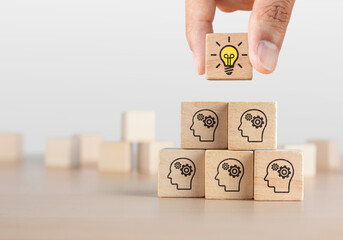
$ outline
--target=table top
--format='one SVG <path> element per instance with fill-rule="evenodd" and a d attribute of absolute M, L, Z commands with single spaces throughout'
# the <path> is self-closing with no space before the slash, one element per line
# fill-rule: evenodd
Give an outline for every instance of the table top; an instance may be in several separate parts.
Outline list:
<path fill-rule="evenodd" d="M 335 173 L 318 175 L 314 178 L 305 180 L 305 199 L 301 202 L 262 202 L 243 200 L 215 200 L 171 198 L 157 198 L 157 177 L 134 174 L 99 174 L 96 168 L 85 168 L 70 170 L 64 169 L 46 169 L 41 156 L 30 156 L 21 164 L 0 165 L 0 239 L 71 239 L 75 240 L 80 239 L 179 239 L 247 239 L 252 238 L 275 239 L 342 239 L 343 229 L 343 174 Z"/>

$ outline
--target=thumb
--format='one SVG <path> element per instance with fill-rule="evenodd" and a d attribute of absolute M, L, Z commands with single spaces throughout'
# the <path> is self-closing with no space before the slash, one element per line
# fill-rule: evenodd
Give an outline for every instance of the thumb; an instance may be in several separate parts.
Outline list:
<path fill-rule="evenodd" d="M 276 67 L 280 51 L 290 18 L 295 0 L 255 0 L 249 24 L 249 49 L 250 59 L 255 69 L 262 73 L 267 74 L 273 72 Z"/>

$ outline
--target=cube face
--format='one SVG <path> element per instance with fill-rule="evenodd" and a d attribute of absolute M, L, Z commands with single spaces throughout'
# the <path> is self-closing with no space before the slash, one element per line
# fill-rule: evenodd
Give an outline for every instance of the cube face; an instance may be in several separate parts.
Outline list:
<path fill-rule="evenodd" d="M 183 102 L 181 105 L 181 148 L 190 149 L 227 149 L 227 102 Z"/>
<path fill-rule="evenodd" d="M 124 112 L 122 116 L 122 140 L 125 141 L 132 142 L 153 141 L 155 138 L 155 112 L 135 111 L 130 111 L 128 112 Z"/>
<path fill-rule="evenodd" d="M 217 33 L 213 34 L 206 34 L 206 78 L 209 80 L 252 80 L 252 65 L 249 58 L 248 41 L 248 33 Z"/>
<path fill-rule="evenodd" d="M 193 150 L 171 149 L 165 149 L 160 151 L 160 157 L 158 177 L 158 197 L 204 197 L 205 191 L 205 185 L 204 181 L 205 175 L 205 150 Z"/>
<path fill-rule="evenodd" d="M 104 172 L 125 173 L 131 171 L 131 144 L 127 142 L 115 142 L 103 141 L 100 145 L 100 152 L 98 166 L 99 171 Z"/>
<path fill-rule="evenodd" d="M 14 162 L 18 161 L 22 159 L 22 138 L 20 134 L 2 133 L 4 134 L 0 134 L 0 162 Z"/>
<path fill-rule="evenodd" d="M 208 199 L 253 199 L 254 172 L 253 153 L 252 151 L 239 151 L 217 150 L 207 150 L 205 156 L 205 197 Z"/>
<path fill-rule="evenodd" d="M 156 174 L 158 173 L 158 169 L 159 155 L 161 150 L 165 148 L 173 148 L 175 143 L 171 142 L 145 142 L 143 143 L 139 143 L 138 146 L 138 169 L 140 173 L 147 174 Z"/>
<path fill-rule="evenodd" d="M 272 150 L 277 148 L 277 111 L 276 102 L 230 102 L 228 109 L 229 118 L 228 125 L 228 146 L 229 150 Z"/>
<path fill-rule="evenodd" d="M 303 163 L 303 155 L 301 151 L 281 150 L 256 150 L 254 159 L 255 163 L 254 174 L 255 174 L 254 181 L 254 200 L 303 200 L 304 186 Z"/>
<path fill-rule="evenodd" d="M 83 165 L 93 165 L 97 164 L 99 156 L 99 152 L 100 144 L 102 140 L 101 136 L 97 135 L 80 135 L 79 137 L 78 135 L 79 147 L 79 151 L 80 163 Z"/>
<path fill-rule="evenodd" d="M 47 146 L 45 158 L 45 163 L 47 167 L 66 168 L 71 168 L 78 167 L 79 165 L 79 160 L 77 156 L 77 139 L 74 137 L 70 138 L 49 138 L 47 141 Z"/>
<path fill-rule="evenodd" d="M 315 144 L 316 148 L 317 160 L 317 171 L 320 172 L 334 171 L 339 171 L 341 167 L 341 162 L 339 148 L 339 141 L 335 140 L 310 140 L 309 143 Z"/>

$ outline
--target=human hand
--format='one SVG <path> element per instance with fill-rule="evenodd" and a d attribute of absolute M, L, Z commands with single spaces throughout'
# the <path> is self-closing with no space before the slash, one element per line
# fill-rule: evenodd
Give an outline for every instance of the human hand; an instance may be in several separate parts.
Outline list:
<path fill-rule="evenodd" d="M 201 75 L 205 73 L 205 46 L 206 34 L 213 32 L 212 24 L 215 15 L 216 7 L 225 12 L 231 12 L 239 10 L 252 10 L 249 22 L 248 34 L 249 48 L 249 54 L 250 60 L 255 69 L 262 73 L 267 74 L 273 72 L 277 64 L 279 54 L 290 18 L 295 0 L 186 0 L 186 34 L 188 42 L 194 56 L 194 60 L 198 74 Z"/>

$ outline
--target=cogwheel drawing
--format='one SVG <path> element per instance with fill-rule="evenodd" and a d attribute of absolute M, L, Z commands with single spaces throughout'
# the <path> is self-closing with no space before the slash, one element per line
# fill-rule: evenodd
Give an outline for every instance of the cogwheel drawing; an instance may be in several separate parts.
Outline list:
<path fill-rule="evenodd" d="M 204 115 L 201 113 L 197 115 L 197 119 L 200 121 L 204 120 Z"/>
<path fill-rule="evenodd" d="M 262 128 L 262 127 L 264 123 L 263 118 L 258 115 L 259 116 L 254 116 L 251 122 L 252 122 L 252 126 L 256 128 L 256 129 L 261 128 Z"/>
<path fill-rule="evenodd" d="M 180 162 L 176 162 L 174 165 L 174 166 L 176 169 L 180 169 L 181 167 L 181 163 Z"/>
<path fill-rule="evenodd" d="M 181 170 L 181 174 L 185 176 L 186 177 L 191 175 L 193 171 L 191 166 L 187 164 L 183 165 L 182 165 L 181 169 L 179 170 Z"/>
<path fill-rule="evenodd" d="M 207 115 L 203 121 L 204 122 L 204 126 L 208 127 L 206 128 L 210 128 L 214 127 L 215 123 L 216 124 L 215 118 L 210 115 L 208 117 Z"/>
<path fill-rule="evenodd" d="M 222 167 L 224 170 L 228 170 L 229 168 L 229 164 L 228 163 L 224 163 L 223 162 Z"/>
<path fill-rule="evenodd" d="M 252 119 L 252 115 L 249 113 L 245 115 L 245 119 L 248 121 L 251 121 Z"/>
<path fill-rule="evenodd" d="M 290 168 L 286 166 L 282 166 L 284 167 L 280 167 L 278 171 L 279 175 L 279 177 L 282 177 L 282 179 L 289 178 L 289 177 L 291 173 Z"/>
<path fill-rule="evenodd" d="M 273 171 L 277 171 L 279 169 L 279 165 L 276 163 L 274 163 L 274 165 L 273 163 L 271 167 Z"/>
<path fill-rule="evenodd" d="M 229 175 L 233 177 L 234 178 L 239 176 L 241 172 L 240 167 L 236 166 L 238 165 L 232 165 L 234 166 L 230 166 L 229 170 L 227 171 L 229 171 Z"/>

